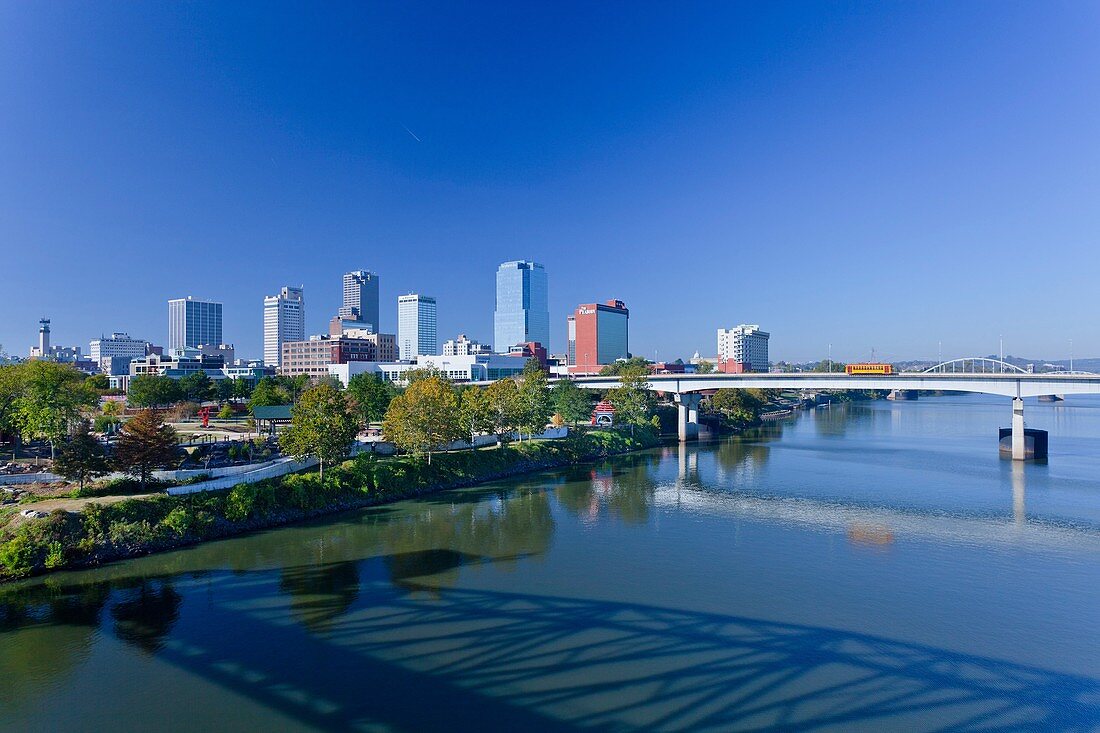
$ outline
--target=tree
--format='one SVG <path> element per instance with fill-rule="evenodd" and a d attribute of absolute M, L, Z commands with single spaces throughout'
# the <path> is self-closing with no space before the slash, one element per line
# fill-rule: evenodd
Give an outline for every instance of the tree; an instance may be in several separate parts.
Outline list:
<path fill-rule="evenodd" d="M 171 465 L 178 456 L 178 438 L 176 432 L 171 426 L 164 424 L 159 411 L 146 408 L 123 425 L 115 450 L 114 464 L 121 470 L 138 478 L 143 490 L 153 470 Z"/>
<path fill-rule="evenodd" d="M 614 406 L 616 411 L 615 420 L 632 425 L 651 424 L 650 415 L 654 406 L 654 397 L 648 389 L 648 366 L 629 365 L 629 368 L 623 370 L 620 375 L 620 386 L 609 391 L 607 397 Z"/>
<path fill-rule="evenodd" d="M 636 374 L 639 373 L 648 373 L 650 362 L 642 357 L 631 357 L 631 358 L 615 362 L 602 368 L 599 374 L 607 376 L 617 376 L 626 373 Z"/>
<path fill-rule="evenodd" d="M 573 380 L 563 379 L 555 383 L 551 391 L 551 401 L 553 408 L 566 421 L 575 425 L 580 421 L 589 419 L 592 411 L 591 395 L 586 391 L 578 386 Z"/>
<path fill-rule="evenodd" d="M 101 373 L 89 376 L 85 381 L 85 384 L 90 388 L 100 392 L 107 391 L 110 387 L 110 383 L 107 375 Z"/>
<path fill-rule="evenodd" d="M 239 377 L 232 380 L 233 388 L 233 397 L 241 399 L 249 397 L 253 390 L 253 386 L 251 380 Z"/>
<path fill-rule="evenodd" d="M 66 479 L 78 481 L 80 489 L 84 489 L 85 480 L 107 474 L 110 469 L 105 450 L 96 437 L 91 434 L 87 420 L 82 420 L 78 424 L 71 438 L 61 449 L 53 463 L 52 470 Z"/>
<path fill-rule="evenodd" d="M 432 451 L 450 442 L 464 437 L 459 411 L 458 396 L 452 384 L 438 375 L 433 375 L 420 378 L 412 382 L 404 392 L 392 400 L 383 421 L 383 434 L 401 449 L 418 456 L 426 453 L 430 465 Z"/>
<path fill-rule="evenodd" d="M 460 421 L 463 431 L 468 434 L 472 443 L 476 435 L 491 432 L 493 428 L 493 423 L 490 411 L 490 404 L 486 390 L 478 387 L 470 387 L 460 392 Z"/>
<path fill-rule="evenodd" d="M 92 409 L 98 401 L 98 395 L 84 383 L 84 376 L 71 365 L 35 360 L 23 365 L 24 372 L 21 392 L 14 404 L 16 426 L 22 434 L 29 437 L 49 440 L 51 448 L 51 459 L 54 455 L 56 442 L 66 435 L 71 424 L 81 417 L 82 411 Z"/>
<path fill-rule="evenodd" d="M 187 374 L 179 379 L 179 387 L 186 399 L 201 403 L 211 399 L 215 393 L 215 388 L 213 382 L 204 370 L 200 370 Z"/>
<path fill-rule="evenodd" d="M 329 384 L 323 383 L 305 391 L 291 410 L 291 425 L 279 439 L 281 449 L 299 460 L 312 456 L 318 459 L 321 480 L 325 465 L 345 458 L 359 430 L 358 421 L 351 411 L 346 396 Z"/>
<path fill-rule="evenodd" d="M 846 365 L 842 363 L 833 361 L 830 359 L 823 359 L 814 366 L 812 370 L 814 372 L 829 373 L 844 372 L 846 368 Z"/>
<path fill-rule="evenodd" d="M 0 432 L 17 431 L 18 427 L 15 415 L 15 404 L 18 397 L 22 394 L 24 382 L 24 365 L 1 365 L 0 370 Z"/>
<path fill-rule="evenodd" d="M 719 389 L 710 399 L 711 407 L 725 416 L 732 421 L 743 424 L 752 424 L 757 422 L 763 402 L 752 390 L 736 389 Z"/>
<path fill-rule="evenodd" d="M 700 361 L 696 366 L 696 373 L 701 374 L 709 374 L 715 372 L 715 366 L 713 362 L 707 361 Z"/>
<path fill-rule="evenodd" d="M 171 377 L 148 374 L 134 376 L 129 382 L 127 390 L 127 401 L 131 406 L 147 408 L 167 406 L 183 399 L 184 395 L 177 381 Z"/>
<path fill-rule="evenodd" d="M 520 414 L 519 426 L 527 432 L 529 437 L 544 431 L 552 412 L 551 397 L 546 374 L 536 359 L 530 359 L 526 364 L 522 374 L 522 381 L 518 393 Z"/>
<path fill-rule="evenodd" d="M 229 402 L 235 395 L 237 378 L 231 379 L 227 378 L 218 380 L 215 385 L 215 391 L 217 400 L 224 403 Z"/>
<path fill-rule="evenodd" d="M 248 405 L 250 410 L 259 407 L 285 405 L 292 402 L 291 396 L 279 382 L 274 377 L 263 377 L 252 391 Z"/>
<path fill-rule="evenodd" d="M 497 436 L 501 449 L 506 441 L 508 434 L 519 429 L 523 419 L 521 402 L 518 387 L 513 379 L 507 378 L 492 383 L 485 389 L 490 430 Z"/>
<path fill-rule="evenodd" d="M 217 415 L 218 418 L 224 420 L 233 418 L 235 414 L 231 406 L 227 404 L 222 406 Z"/>
<path fill-rule="evenodd" d="M 384 379 L 380 375 L 371 373 L 361 373 L 350 378 L 346 391 L 353 401 L 353 408 L 363 425 L 383 420 L 391 401 L 396 395 L 396 390 L 392 384 Z"/>

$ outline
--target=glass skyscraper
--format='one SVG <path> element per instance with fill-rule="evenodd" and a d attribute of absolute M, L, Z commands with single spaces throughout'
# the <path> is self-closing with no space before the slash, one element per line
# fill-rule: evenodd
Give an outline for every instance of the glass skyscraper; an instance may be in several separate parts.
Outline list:
<path fill-rule="evenodd" d="M 343 298 L 338 314 L 339 319 L 369 323 L 376 334 L 380 331 L 379 316 L 379 276 L 369 271 L 359 271 L 346 272 L 343 278 Z"/>
<path fill-rule="evenodd" d="M 189 296 L 187 298 L 169 300 L 169 334 L 168 349 L 192 348 L 202 345 L 218 345 L 222 344 L 222 303 L 196 300 Z"/>
<path fill-rule="evenodd" d="M 506 353 L 512 345 L 536 341 L 549 350 L 549 322 L 547 276 L 543 264 L 527 261 L 512 261 L 500 264 L 496 276 L 496 303 L 494 317 L 494 350 L 499 353 Z"/>

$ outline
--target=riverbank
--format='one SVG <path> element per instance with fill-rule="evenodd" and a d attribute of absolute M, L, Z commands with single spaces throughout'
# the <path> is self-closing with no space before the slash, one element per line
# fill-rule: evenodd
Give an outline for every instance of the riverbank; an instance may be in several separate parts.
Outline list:
<path fill-rule="evenodd" d="M 326 472 L 323 482 L 315 471 L 236 486 L 225 491 L 177 496 L 162 495 L 129 499 L 112 504 L 92 503 L 76 514 L 59 509 L 44 518 L 24 522 L 0 535 L 0 582 L 62 569 L 79 569 L 342 512 L 534 472 L 578 464 L 658 445 L 660 439 L 650 430 L 638 429 L 635 434 L 606 431 L 578 434 L 562 440 L 515 443 L 505 447 L 436 454 L 432 458 L 360 456 Z"/>

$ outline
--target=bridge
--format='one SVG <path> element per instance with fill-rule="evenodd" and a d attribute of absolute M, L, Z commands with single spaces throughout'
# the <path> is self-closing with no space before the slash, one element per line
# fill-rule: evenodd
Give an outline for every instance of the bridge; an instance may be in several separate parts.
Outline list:
<path fill-rule="evenodd" d="M 997 360 L 975 358 L 951 360 L 919 372 L 904 372 L 887 375 L 849 375 L 845 373 L 765 373 L 657 374 L 648 376 L 648 389 L 673 396 L 678 406 L 678 431 L 681 442 L 691 440 L 698 436 L 698 409 L 703 393 L 722 389 L 839 390 L 910 390 L 955 391 L 989 394 L 1012 398 L 1011 444 L 1013 460 L 1024 460 L 1026 453 L 1023 398 L 1056 394 L 1100 394 L 1100 375 L 1076 372 L 1029 373 L 1014 366 Z M 572 379 L 579 387 L 595 390 L 606 390 L 618 387 L 621 381 L 615 376 L 585 376 Z M 969 371 L 955 371 L 962 362 Z"/>

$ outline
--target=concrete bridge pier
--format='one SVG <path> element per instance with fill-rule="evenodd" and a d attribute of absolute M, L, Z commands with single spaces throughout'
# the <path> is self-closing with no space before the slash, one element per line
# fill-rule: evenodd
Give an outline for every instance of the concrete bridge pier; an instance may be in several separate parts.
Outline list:
<path fill-rule="evenodd" d="M 1011 446 L 1012 460 L 1021 461 L 1026 459 L 1025 427 L 1024 422 L 1024 404 L 1023 399 L 1016 396 L 1013 400 L 1013 412 L 1011 430 Z"/>
<path fill-rule="evenodd" d="M 698 409 L 701 399 L 700 394 L 690 393 L 676 394 L 676 401 L 678 405 L 678 429 L 679 441 L 684 442 L 697 439 L 699 430 L 698 419 Z"/>

